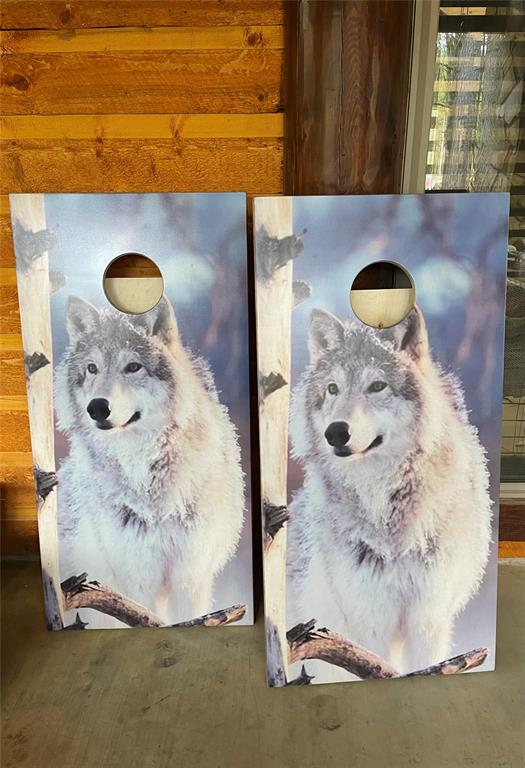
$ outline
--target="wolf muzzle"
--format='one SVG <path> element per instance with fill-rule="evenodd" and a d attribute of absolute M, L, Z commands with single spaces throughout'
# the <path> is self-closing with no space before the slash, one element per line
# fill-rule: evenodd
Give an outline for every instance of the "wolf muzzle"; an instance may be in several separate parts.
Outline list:
<path fill-rule="evenodd" d="M 91 400 L 87 406 L 87 411 L 91 419 L 101 423 L 107 419 L 111 412 L 108 400 L 104 398 L 96 398 Z"/>
<path fill-rule="evenodd" d="M 324 434 L 325 438 L 330 446 L 334 449 L 334 454 L 339 457 L 346 457 L 350 456 L 354 453 L 349 446 L 350 436 L 349 426 L 347 422 L 339 421 L 330 423 Z M 383 443 L 383 435 L 377 435 L 376 437 L 365 450 L 358 452 L 362 456 Z"/>
<path fill-rule="evenodd" d="M 334 448 L 336 451 L 341 450 L 346 446 L 350 439 L 349 425 L 343 421 L 337 421 L 331 423 L 327 428 L 324 434 L 325 438 L 330 446 Z"/>

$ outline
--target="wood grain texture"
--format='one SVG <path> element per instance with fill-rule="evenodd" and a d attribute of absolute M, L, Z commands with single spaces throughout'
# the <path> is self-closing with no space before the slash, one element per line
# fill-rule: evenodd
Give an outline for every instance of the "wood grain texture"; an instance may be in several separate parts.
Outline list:
<path fill-rule="evenodd" d="M 303 686 L 300 690 L 271 691 L 262 684 L 264 631 L 263 622 L 233 630 L 220 627 L 210 633 L 199 628 L 98 632 L 75 631 L 59 637 L 45 632 L 41 612 L 41 577 L 37 563 L 6 563 L 3 569 L 3 689 L 3 764 L 8 768 L 409 768 L 521 768 L 523 753 L 523 689 L 525 682 L 525 627 L 522 608 L 525 585 L 525 567 L 516 564 L 500 566 L 497 669 L 494 673 L 422 679 L 360 685 Z"/>
<path fill-rule="evenodd" d="M 511 558 L 525 558 L 525 541 L 499 541 L 498 551 L 498 555 L 500 559 Z"/>
<path fill-rule="evenodd" d="M 22 349 L 3 349 L 0 344 L 0 369 L 2 372 L 2 386 L 0 392 L 0 400 L 9 397 L 25 397 L 26 391 L 24 375 L 24 361 Z M 16 337 L 21 343 L 21 336 Z"/>
<path fill-rule="evenodd" d="M 36 520 L 14 520 L 4 519 L 0 521 L 0 526 L 2 542 L 2 555 L 13 556 L 37 556 L 39 552 L 38 528 Z"/>
<path fill-rule="evenodd" d="M 193 139 L 175 138 L 171 140 L 77 140 L 26 140 L 22 142 L 6 142 L 0 159 L 1 192 L 19 192 L 23 191 L 46 192 L 51 189 L 66 192 L 166 192 L 175 190 L 189 192 L 212 191 L 245 191 L 252 194 L 277 193 L 282 190 L 282 141 L 278 139 Z M 6 286 L 6 301 L 12 301 L 11 287 Z"/>
<path fill-rule="evenodd" d="M 0 6 L 0 25 L 2 29 L 51 29 L 68 30 L 94 27 L 151 26 L 169 26 L 263 24 L 269 25 L 282 23 L 284 0 L 74 0 L 70 2 L 63 0 L 3 0 Z"/>
<path fill-rule="evenodd" d="M 0 434 L 2 434 L 2 451 L 9 451 L 7 452 L 20 451 L 27 452 L 31 451 L 31 440 L 29 430 L 29 419 L 27 411 L 8 411 L 0 410 Z"/>
<path fill-rule="evenodd" d="M 499 535 L 501 540 L 518 542 L 525 541 L 525 503 L 516 501 L 511 503 L 501 502 L 500 506 L 499 527 Z"/>
<path fill-rule="evenodd" d="M 11 225 L 10 218 L 8 213 L 2 213 L 0 208 L 0 267 L 14 267 L 14 255 L 11 231 Z M 8 198 L 4 195 L 0 195 L 0 200 Z"/>
<path fill-rule="evenodd" d="M 413 0 L 377 0 L 373 3 L 354 0 L 301 0 L 287 4 L 287 26 L 286 102 L 287 106 L 285 191 L 290 194 L 393 193 L 400 191 L 403 159 L 410 67 Z"/>
<path fill-rule="evenodd" d="M 3 334 L 21 334 L 17 289 L 16 286 L 10 285 L 0 285 L 0 321 Z"/>
<path fill-rule="evenodd" d="M 28 54 L 9 54 L 4 56 L 0 92 L 4 114 L 88 114 L 111 113 L 173 113 L 218 112 L 231 113 L 274 112 L 282 110 L 281 83 L 282 51 L 255 48 L 251 50 L 188 50 L 168 52 L 153 51 Z"/>
<path fill-rule="evenodd" d="M 241 190 L 253 194 L 282 193 L 283 124 L 282 105 L 283 5 L 282 0 L 75 0 L 68 2 L 37 0 L 6 0 L 1 4 L 3 61 L 2 82 L 2 190 L 6 192 L 88 192 Z M 0 195 L 0 415 L 2 430 L 1 477 L 2 517 L 11 521 L 6 549 L 16 555 L 16 521 L 30 522 L 36 515 L 34 487 L 28 443 L 24 374 L 17 297 L 13 277 L 14 259 L 7 195 Z M 25 525 L 20 534 L 20 553 L 27 552 L 27 537 L 34 536 L 33 549 L 36 553 L 36 528 Z"/>
<path fill-rule="evenodd" d="M 113 29 L 83 29 L 67 35 L 59 31 L 32 30 L 28 31 L 8 31 L 0 32 L 0 44 L 3 54 L 38 53 L 68 53 L 91 52 L 142 51 L 213 50 L 230 50 L 260 48 L 283 49 L 283 30 L 280 25 L 274 26 L 241 26 L 161 27 L 151 26 L 139 28 L 130 26 Z"/>
<path fill-rule="evenodd" d="M 20 115 L 0 117 L 0 136 L 5 141 L 14 140 L 18 142 L 35 139 L 54 139 L 74 140 L 97 139 L 214 139 L 237 138 L 281 138 L 283 134 L 283 114 L 262 113 L 264 114 L 172 114 L 168 115 L 150 114 L 132 115 L 128 114 L 88 115 Z"/>

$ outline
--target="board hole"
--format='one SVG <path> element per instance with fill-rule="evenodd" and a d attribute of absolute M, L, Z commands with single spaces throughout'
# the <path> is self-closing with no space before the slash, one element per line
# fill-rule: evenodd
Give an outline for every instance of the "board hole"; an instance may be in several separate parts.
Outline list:
<path fill-rule="evenodd" d="M 131 252 L 122 254 L 111 261 L 105 271 L 103 279 L 103 287 L 107 300 L 118 310 L 127 314 L 142 314 L 154 308 L 161 298 L 164 290 L 164 283 L 162 275 L 158 267 L 154 261 L 142 254 Z"/>
<path fill-rule="evenodd" d="M 414 282 L 410 274 L 402 267 L 394 262 L 384 261 L 378 261 L 368 265 L 357 274 L 352 284 L 349 297 L 352 310 L 361 322 L 369 326 L 381 329 L 394 326 L 404 319 L 414 305 L 416 294 Z"/>

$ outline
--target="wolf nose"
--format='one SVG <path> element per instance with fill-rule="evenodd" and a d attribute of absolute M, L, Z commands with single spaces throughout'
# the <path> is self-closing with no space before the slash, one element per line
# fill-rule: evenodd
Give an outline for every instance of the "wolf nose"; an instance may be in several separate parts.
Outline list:
<path fill-rule="evenodd" d="M 87 411 L 89 415 L 93 420 L 98 421 L 103 421 L 109 417 L 110 413 L 109 403 L 107 399 L 101 398 L 95 398 L 90 401 L 87 407 Z"/>
<path fill-rule="evenodd" d="M 325 431 L 325 437 L 330 446 L 337 448 L 340 448 L 347 444 L 350 438 L 350 435 L 347 422 L 338 421 L 330 424 Z"/>

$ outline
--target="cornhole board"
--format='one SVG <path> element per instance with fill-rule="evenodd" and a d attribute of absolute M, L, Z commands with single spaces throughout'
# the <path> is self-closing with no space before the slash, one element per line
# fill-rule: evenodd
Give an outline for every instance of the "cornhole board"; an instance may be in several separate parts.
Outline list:
<path fill-rule="evenodd" d="M 26 194 L 10 196 L 38 509 L 38 519 L 47 623 L 51 629 L 198 624 L 251 623 L 253 619 L 251 546 L 250 425 L 249 413 L 246 203 L 244 194 Z M 125 277 L 106 269 L 122 254 L 145 256 L 157 265 L 157 276 L 140 278 L 140 270 Z M 138 299 L 146 301 L 147 311 L 131 309 Z"/>
<path fill-rule="evenodd" d="M 509 201 L 508 194 L 457 194 L 400 196 L 279 197 L 255 199 L 254 214 L 261 476 L 264 538 L 264 582 L 269 686 L 331 682 L 493 669 L 495 661 L 496 582 L 506 260 Z M 408 283 L 370 284 L 368 276 L 385 271 L 401 272 Z"/>

